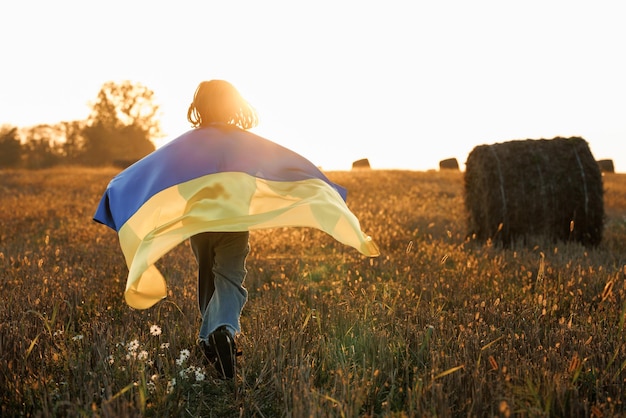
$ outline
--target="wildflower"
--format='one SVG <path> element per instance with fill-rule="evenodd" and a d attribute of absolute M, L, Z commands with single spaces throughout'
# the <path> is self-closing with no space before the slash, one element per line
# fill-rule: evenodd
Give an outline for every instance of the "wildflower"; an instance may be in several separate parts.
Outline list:
<path fill-rule="evenodd" d="M 83 339 L 83 335 L 81 334 L 79 334 L 73 337 L 72 338 L 73 341 L 78 341 Z"/>
<path fill-rule="evenodd" d="M 58 330 L 56 331 L 55 331 L 53 335 L 54 337 L 61 336 L 63 334 L 63 330 Z"/>
<path fill-rule="evenodd" d="M 160 348 L 164 350 L 169 348 L 170 345 L 169 342 L 165 342 L 167 343 L 162 343 L 160 346 Z"/>
<path fill-rule="evenodd" d="M 180 377 L 184 379 L 188 378 L 192 375 L 194 377 L 195 381 L 204 381 L 206 376 L 203 369 L 199 367 L 189 366 L 188 368 L 180 370 L 179 375 Z"/>
<path fill-rule="evenodd" d="M 110 365 L 114 364 L 115 360 L 113 356 L 114 355 L 110 355 L 107 357 L 107 361 L 109 365 Z"/>
<path fill-rule="evenodd" d="M 176 361 L 177 366 L 178 365 L 182 365 L 189 356 L 190 355 L 190 351 L 188 349 L 184 349 L 180 351 L 180 353 L 179 357 Z"/>
<path fill-rule="evenodd" d="M 152 325 L 150 328 L 150 334 L 154 336 L 160 336 L 162 332 L 161 328 L 157 325 Z"/>
<path fill-rule="evenodd" d="M 148 357 L 148 352 L 146 350 L 142 350 L 137 356 L 137 359 L 140 360 L 146 360 Z"/>
<path fill-rule="evenodd" d="M 195 374 L 195 380 L 198 381 L 203 381 L 205 378 L 205 374 L 202 369 L 198 368 L 196 368 L 194 372 Z"/>
<path fill-rule="evenodd" d="M 129 353 L 136 352 L 139 347 L 139 341 L 136 339 L 135 339 L 128 344 L 127 348 L 129 352 Z"/>

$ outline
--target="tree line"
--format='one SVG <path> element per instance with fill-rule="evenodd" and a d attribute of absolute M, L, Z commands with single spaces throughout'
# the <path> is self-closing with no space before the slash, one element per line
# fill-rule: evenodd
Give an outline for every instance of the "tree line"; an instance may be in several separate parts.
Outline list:
<path fill-rule="evenodd" d="M 33 169 L 46 168 L 58 165 L 84 165 L 93 166 L 116 165 L 128 165 L 155 150 L 154 140 L 162 135 L 158 116 L 159 106 L 154 103 L 154 92 L 145 86 L 128 81 L 118 83 L 110 81 L 103 84 L 94 102 L 90 105 L 91 111 L 86 120 L 63 122 L 54 125 L 44 124 L 21 128 L 9 125 L 0 126 L 0 168 L 28 168 Z"/>

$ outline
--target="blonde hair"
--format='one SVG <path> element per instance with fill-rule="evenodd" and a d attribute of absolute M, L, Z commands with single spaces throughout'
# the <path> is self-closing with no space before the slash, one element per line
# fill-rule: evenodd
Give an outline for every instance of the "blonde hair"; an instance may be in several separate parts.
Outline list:
<path fill-rule="evenodd" d="M 213 123 L 222 123 L 237 126 L 245 130 L 252 128 L 258 125 L 258 116 L 256 110 L 244 99 L 233 85 L 226 81 L 222 80 L 201 81 L 195 92 L 193 100 L 188 110 L 187 118 L 193 127 L 203 127 Z"/>

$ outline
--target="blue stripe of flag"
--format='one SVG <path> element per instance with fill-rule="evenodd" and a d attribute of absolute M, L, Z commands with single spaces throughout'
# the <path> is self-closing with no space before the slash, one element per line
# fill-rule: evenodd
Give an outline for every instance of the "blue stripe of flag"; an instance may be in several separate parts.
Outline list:
<path fill-rule="evenodd" d="M 298 154 L 271 141 L 233 126 L 222 125 L 190 130 L 137 162 L 120 173 L 111 180 L 100 202 L 93 219 L 118 231 L 143 204 L 156 194 L 170 187 L 202 176 L 223 172 L 243 172 L 259 178 L 274 181 L 297 181 L 315 178 L 325 181 L 346 200 L 347 192 L 344 188 L 332 182 L 310 161 Z"/>

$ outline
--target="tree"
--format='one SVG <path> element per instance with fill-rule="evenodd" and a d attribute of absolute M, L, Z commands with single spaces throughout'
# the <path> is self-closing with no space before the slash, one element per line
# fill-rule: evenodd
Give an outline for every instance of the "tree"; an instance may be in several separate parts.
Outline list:
<path fill-rule="evenodd" d="M 143 85 L 126 81 L 118 84 L 110 81 L 103 85 L 92 108 L 92 112 L 87 121 L 87 125 L 83 131 L 83 135 L 85 142 L 85 158 L 87 163 L 94 164 L 109 164 L 117 160 L 137 160 L 153 151 L 155 147 L 152 141 L 162 135 L 157 115 L 160 107 L 153 102 L 154 92 Z"/>
<path fill-rule="evenodd" d="M 0 168 L 19 166 L 21 159 L 22 148 L 18 133 L 18 129 L 16 127 L 6 126 L 2 126 L 0 129 Z"/>
<path fill-rule="evenodd" d="M 25 140 L 24 149 L 26 167 L 34 169 L 47 168 L 55 165 L 61 162 L 62 158 L 62 143 L 64 139 L 61 125 L 56 125 L 40 124 L 23 130 Z"/>
<path fill-rule="evenodd" d="M 70 164 L 81 163 L 83 155 L 85 151 L 85 141 L 83 134 L 85 127 L 85 121 L 72 121 L 70 122 L 61 122 L 61 128 L 64 132 L 65 140 L 62 144 L 62 155 L 65 162 Z"/>

